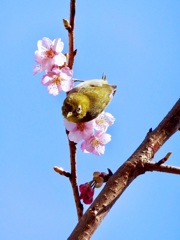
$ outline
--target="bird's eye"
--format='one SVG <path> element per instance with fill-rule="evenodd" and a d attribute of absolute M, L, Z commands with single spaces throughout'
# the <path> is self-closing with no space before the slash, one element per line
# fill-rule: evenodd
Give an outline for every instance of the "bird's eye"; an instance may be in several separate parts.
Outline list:
<path fill-rule="evenodd" d="M 81 106 L 78 106 L 76 109 L 76 111 L 79 115 L 82 111 L 82 110 Z"/>

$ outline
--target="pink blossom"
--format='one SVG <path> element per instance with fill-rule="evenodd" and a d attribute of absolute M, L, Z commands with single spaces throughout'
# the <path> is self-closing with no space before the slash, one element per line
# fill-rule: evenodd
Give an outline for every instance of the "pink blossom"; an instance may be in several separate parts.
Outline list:
<path fill-rule="evenodd" d="M 96 130 L 100 130 L 105 132 L 109 126 L 110 126 L 114 123 L 115 119 L 112 115 L 113 114 L 111 114 L 107 112 L 102 112 L 95 120 L 95 128 Z"/>
<path fill-rule="evenodd" d="M 47 72 L 47 74 L 43 76 L 42 80 L 42 84 L 48 87 L 48 91 L 50 95 L 51 94 L 55 96 L 59 94 L 59 92 L 64 91 L 66 92 L 72 89 L 73 84 L 72 75 L 72 69 L 71 71 L 68 67 L 64 67 L 60 69 L 56 67 L 55 66 L 52 70 L 52 71 Z"/>
<path fill-rule="evenodd" d="M 86 184 L 82 184 L 79 186 L 80 194 L 80 199 L 82 199 L 85 204 L 91 204 L 93 200 L 94 190 L 90 184 L 91 183 L 84 183 Z"/>
<path fill-rule="evenodd" d="M 35 67 L 34 65 L 33 74 L 34 75 L 42 71 L 42 70 L 41 66 L 37 65 Z"/>
<path fill-rule="evenodd" d="M 40 65 L 43 70 L 50 71 L 54 65 L 62 66 L 66 62 L 66 58 L 64 54 L 62 54 L 62 52 L 64 45 L 60 38 L 57 38 L 53 40 L 53 41 L 48 38 L 45 37 L 41 39 L 43 40 L 39 40 L 37 44 L 38 50 L 35 51 L 35 58 L 36 62 Z"/>
<path fill-rule="evenodd" d="M 104 145 L 111 141 L 111 135 L 103 132 L 101 131 L 97 131 L 94 136 L 92 136 L 84 141 L 81 145 L 81 150 L 84 152 L 90 152 L 96 155 L 100 155 L 104 154 L 105 148 L 105 146 Z"/>
<path fill-rule="evenodd" d="M 94 134 L 94 121 L 91 121 L 83 123 L 76 123 L 70 122 L 65 119 L 64 123 L 66 128 L 69 132 L 68 136 L 70 140 L 76 143 L 77 143 L 82 140 L 84 140 L 88 138 Z"/>

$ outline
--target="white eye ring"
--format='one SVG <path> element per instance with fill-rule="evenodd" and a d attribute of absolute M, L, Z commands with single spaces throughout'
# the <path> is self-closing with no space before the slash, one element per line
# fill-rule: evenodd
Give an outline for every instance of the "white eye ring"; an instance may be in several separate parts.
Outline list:
<path fill-rule="evenodd" d="M 79 115 L 82 111 L 82 109 L 80 105 L 76 108 L 76 111 Z"/>

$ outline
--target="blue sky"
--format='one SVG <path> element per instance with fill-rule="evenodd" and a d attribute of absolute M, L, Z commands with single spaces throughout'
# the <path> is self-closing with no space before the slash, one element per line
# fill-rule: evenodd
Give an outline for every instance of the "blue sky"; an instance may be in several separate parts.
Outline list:
<path fill-rule="evenodd" d="M 77 219 L 70 185 L 66 178 L 60 176 L 53 171 L 53 166 L 58 165 L 69 171 L 69 152 L 61 112 L 62 101 L 65 97 L 64 93 L 56 97 L 48 95 L 46 87 L 41 85 L 41 74 L 33 76 L 32 71 L 37 41 L 43 37 L 55 38 L 60 37 L 65 44 L 64 53 L 68 50 L 67 34 L 62 24 L 62 18 L 69 18 L 69 2 L 65 0 L 41 1 L 22 1 L 2 0 L 0 17 L 1 25 L 1 78 L 0 85 L 1 89 L 0 162 L 1 173 L 0 178 L 0 239 L 7 240 L 33 240 L 67 239 L 76 224 Z M 79 184 L 91 180 L 93 171 L 105 171 L 108 167 L 114 172 L 134 151 L 143 140 L 150 127 L 155 128 L 179 98 L 180 88 L 179 78 L 180 74 L 180 4 L 179 0 L 125 1 L 116 0 L 112 2 L 90 0 L 92 1 L 77 1 L 77 5 L 75 33 L 75 46 L 78 50 L 74 67 L 74 78 L 89 79 L 100 78 L 104 72 L 109 82 L 118 86 L 117 93 L 107 110 L 115 116 L 116 122 L 109 130 L 113 140 L 106 146 L 105 155 L 99 157 L 82 153 L 79 148 L 77 154 L 78 176 Z M 180 193 L 180 176 L 161 173 L 147 173 L 135 180 L 124 193 L 92 237 L 93 240 L 126 239 L 148 240 L 153 239 L 180 239 L 180 213 L 179 203 Z M 167 163 L 179 166 L 179 150 L 180 134 L 176 133 L 161 149 L 154 158 L 158 160 L 165 156 L 168 151 L 174 152 Z M 96 194 L 101 190 L 97 189 Z"/>

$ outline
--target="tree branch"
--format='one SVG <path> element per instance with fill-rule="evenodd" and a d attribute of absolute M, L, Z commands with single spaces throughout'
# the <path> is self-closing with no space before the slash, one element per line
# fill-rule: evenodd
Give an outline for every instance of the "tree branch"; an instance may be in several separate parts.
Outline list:
<path fill-rule="evenodd" d="M 70 158 L 71 172 L 69 178 L 72 188 L 77 212 L 78 219 L 79 221 L 82 216 L 83 212 L 83 206 L 80 201 L 78 188 L 77 179 L 76 160 L 76 143 L 70 141 L 68 137 L 70 154 Z M 63 19 L 63 21 L 64 25 L 68 32 L 69 44 L 69 51 L 68 66 L 71 70 L 73 67 L 74 59 L 75 53 L 76 55 L 76 50 L 74 50 L 74 26 L 75 16 L 76 4 L 76 0 L 71 0 L 70 3 L 70 20 Z M 67 137 L 69 132 L 66 129 L 66 131 Z M 59 174 L 63 175 L 62 173 Z"/>
<path fill-rule="evenodd" d="M 180 174 L 180 167 L 173 166 L 167 165 L 158 165 L 157 163 L 153 162 L 147 162 L 149 163 L 145 163 L 144 167 L 146 171 L 155 171 L 169 173 L 176 174 Z"/>
<path fill-rule="evenodd" d="M 71 0 L 70 3 L 70 19 L 69 24 L 70 22 L 70 27 L 68 29 L 69 45 L 69 57 L 68 66 L 71 70 L 73 68 L 74 58 L 74 57 L 76 53 L 76 51 L 74 49 L 74 24 L 75 16 L 76 4 L 76 0 Z"/>
<path fill-rule="evenodd" d="M 101 222 L 120 196 L 134 179 L 141 174 L 145 173 L 147 170 L 145 166 L 147 162 L 151 161 L 155 154 L 160 148 L 174 133 L 180 129 L 180 98 L 172 109 L 157 127 L 154 131 L 149 131 L 149 132 L 142 143 L 132 155 L 114 174 L 108 181 L 104 188 L 85 213 L 82 217 L 69 237 L 68 240 L 75 240 L 73 239 L 85 240 L 89 239 L 100 224 Z"/>
<path fill-rule="evenodd" d="M 70 156 L 71 172 L 70 178 L 69 178 L 72 188 L 75 201 L 77 213 L 78 219 L 79 221 L 82 216 L 83 212 L 83 205 L 81 203 L 79 196 L 78 186 L 77 182 L 77 178 L 76 161 L 76 145 L 75 143 L 68 140 L 69 142 Z"/>

